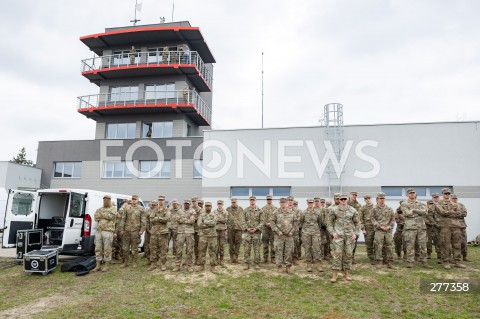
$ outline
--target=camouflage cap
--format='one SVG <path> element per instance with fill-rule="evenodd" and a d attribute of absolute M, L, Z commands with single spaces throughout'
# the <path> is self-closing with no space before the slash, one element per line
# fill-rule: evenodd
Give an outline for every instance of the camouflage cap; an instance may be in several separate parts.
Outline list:
<path fill-rule="evenodd" d="M 224 204 L 224 201 L 222 200 L 217 200 L 217 204 Z"/>
<path fill-rule="evenodd" d="M 158 200 L 163 200 L 161 201 L 165 200 L 165 195 L 159 195 L 158 198 Z"/>
<path fill-rule="evenodd" d="M 294 200 L 294 197 L 292 196 L 288 196 L 287 199 L 290 200 Z"/>
<path fill-rule="evenodd" d="M 325 203 L 327 201 L 325 199 L 321 198 L 320 201 L 321 203 Z"/>
<path fill-rule="evenodd" d="M 364 195 L 364 199 L 371 199 L 371 196 L 367 194 L 368 195 Z"/>
<path fill-rule="evenodd" d="M 348 196 L 345 194 L 340 194 L 338 198 L 341 199 L 348 199 Z"/>
<path fill-rule="evenodd" d="M 427 204 L 434 204 L 434 201 L 433 200 L 429 200 L 428 199 Z"/>
<path fill-rule="evenodd" d="M 314 199 L 312 198 L 308 198 L 307 201 L 307 203 L 314 203 Z"/>
<path fill-rule="evenodd" d="M 103 197 L 103 199 L 111 199 L 111 196 L 107 194 L 106 193 Z"/>
<path fill-rule="evenodd" d="M 407 194 L 411 193 L 415 193 L 416 192 L 414 188 L 408 188 L 407 190 Z"/>
<path fill-rule="evenodd" d="M 455 194 L 451 194 L 451 198 L 454 199 L 458 199 L 457 195 Z"/>
<path fill-rule="evenodd" d="M 235 197 L 231 197 L 230 201 L 231 199 L 231 202 L 236 202 L 237 200 L 237 198 Z"/>
<path fill-rule="evenodd" d="M 204 203 L 203 200 L 199 199 L 201 200 L 198 200 L 198 202 L 199 204 L 203 204 Z"/>
<path fill-rule="evenodd" d="M 199 197 L 195 196 L 191 198 L 192 203 L 194 201 L 198 201 L 198 198 Z"/>
<path fill-rule="evenodd" d="M 132 195 L 132 201 L 134 199 L 138 199 L 139 198 L 138 195 Z"/>
<path fill-rule="evenodd" d="M 184 204 L 190 204 L 190 202 L 191 204 L 190 199 L 185 199 L 184 202 Z"/>
<path fill-rule="evenodd" d="M 320 201 L 320 197 L 314 197 L 314 199 L 313 197 L 314 201 Z"/>
<path fill-rule="evenodd" d="M 249 200 L 256 200 L 256 197 L 255 196 L 251 196 L 250 195 Z"/>
<path fill-rule="evenodd" d="M 443 188 L 442 190 L 442 194 L 449 193 L 451 193 L 451 189 L 449 188 Z"/>
<path fill-rule="evenodd" d="M 351 191 L 350 194 L 353 195 L 358 195 L 357 191 Z"/>
<path fill-rule="evenodd" d="M 438 193 L 434 193 L 433 192 L 432 197 L 439 197 L 439 194 Z"/>
<path fill-rule="evenodd" d="M 125 198 L 122 200 L 125 204 L 125 202 L 129 202 L 130 200 Z"/>
<path fill-rule="evenodd" d="M 380 199 L 385 199 L 385 193 L 381 192 L 377 194 L 377 198 Z"/>
<path fill-rule="evenodd" d="M 211 202 L 205 202 L 205 206 L 212 206 Z"/>
<path fill-rule="evenodd" d="M 149 205 L 157 206 L 158 204 L 158 202 L 156 201 L 151 201 L 150 200 Z"/>
<path fill-rule="evenodd" d="M 334 199 L 336 199 L 340 198 L 341 194 L 339 193 L 334 193 Z"/>
<path fill-rule="evenodd" d="M 179 204 L 177 199 L 174 199 L 170 202 L 173 204 Z"/>
<path fill-rule="evenodd" d="M 272 200 L 273 198 L 273 196 L 271 195 L 267 195 L 266 198 L 268 200 Z"/>
<path fill-rule="evenodd" d="M 280 203 L 288 201 L 287 200 L 287 198 L 283 197 L 281 198 L 280 198 L 279 202 L 280 200 Z"/>

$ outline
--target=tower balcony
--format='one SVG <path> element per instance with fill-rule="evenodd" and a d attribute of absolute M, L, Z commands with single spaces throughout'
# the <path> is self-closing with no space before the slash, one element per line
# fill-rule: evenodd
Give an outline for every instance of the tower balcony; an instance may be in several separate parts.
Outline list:
<path fill-rule="evenodd" d="M 77 98 L 77 111 L 90 118 L 100 117 L 105 115 L 120 114 L 128 114 L 140 112 L 148 113 L 175 112 L 179 112 L 184 113 L 192 119 L 197 124 L 203 126 L 211 126 L 211 121 L 212 113 L 211 109 L 195 90 L 156 91 L 135 91 L 81 96 Z"/>
<path fill-rule="evenodd" d="M 117 78 L 140 76 L 154 76 L 177 75 L 179 74 L 186 75 L 199 91 L 204 92 L 211 92 L 213 79 L 210 70 L 208 69 L 197 51 L 166 51 L 135 52 L 101 56 L 97 56 L 93 58 L 85 59 L 81 61 L 81 74 L 92 82 L 99 85 L 102 80 L 119 79 Z"/>

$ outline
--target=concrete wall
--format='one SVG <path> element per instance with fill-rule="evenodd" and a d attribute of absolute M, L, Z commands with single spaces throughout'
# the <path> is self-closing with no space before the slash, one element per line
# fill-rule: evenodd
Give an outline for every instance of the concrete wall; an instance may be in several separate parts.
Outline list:
<path fill-rule="evenodd" d="M 0 162 L 0 188 L 11 189 L 25 188 L 32 189 L 36 189 L 40 188 L 41 178 L 41 169 L 34 167 L 7 162 Z"/>

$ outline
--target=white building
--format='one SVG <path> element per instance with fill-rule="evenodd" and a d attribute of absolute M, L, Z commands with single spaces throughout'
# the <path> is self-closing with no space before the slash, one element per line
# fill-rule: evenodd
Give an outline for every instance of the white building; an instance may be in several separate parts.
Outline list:
<path fill-rule="evenodd" d="M 386 192 L 387 204 L 395 209 L 399 200 L 406 198 L 406 188 L 416 187 L 418 199 L 424 201 L 430 199 L 432 193 L 441 191 L 442 187 L 449 187 L 469 209 L 467 220 L 469 241 L 480 233 L 480 219 L 476 216 L 480 208 L 480 121 L 472 122 L 419 123 L 405 124 L 355 125 L 342 127 L 343 139 L 341 156 L 335 157 L 335 144 L 326 138 L 326 128 L 322 126 L 281 128 L 225 130 L 205 131 L 203 159 L 203 196 L 205 200 L 227 199 L 232 196 L 236 196 L 244 208 L 248 203 L 248 195 L 255 195 L 259 198 L 258 205 L 263 207 L 266 194 L 273 194 L 275 198 L 286 195 L 293 195 L 299 202 L 300 208 L 306 208 L 306 198 L 317 196 L 331 199 L 336 192 L 348 193 L 353 190 L 357 191 L 359 202 L 363 204 L 363 195 L 370 194 L 374 198 L 377 192 Z"/>

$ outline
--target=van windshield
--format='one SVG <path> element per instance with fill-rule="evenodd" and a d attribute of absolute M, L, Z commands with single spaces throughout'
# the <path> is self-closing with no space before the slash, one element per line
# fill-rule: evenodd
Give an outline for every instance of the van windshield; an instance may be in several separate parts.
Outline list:
<path fill-rule="evenodd" d="M 84 207 L 84 195 L 73 193 L 71 194 L 70 207 L 70 217 L 83 217 Z"/>

